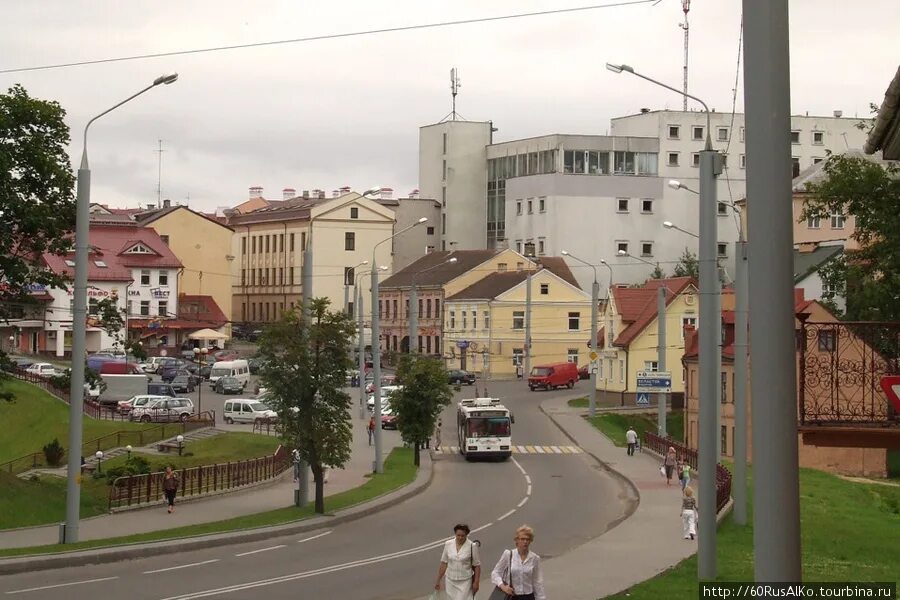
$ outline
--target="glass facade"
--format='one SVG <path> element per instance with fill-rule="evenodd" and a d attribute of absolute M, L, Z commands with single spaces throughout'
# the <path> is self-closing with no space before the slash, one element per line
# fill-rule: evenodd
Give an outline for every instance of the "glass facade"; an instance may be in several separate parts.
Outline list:
<path fill-rule="evenodd" d="M 557 172 L 557 149 L 550 149 L 506 156 L 488 160 L 487 203 L 487 235 L 488 247 L 496 247 L 498 240 L 505 239 L 505 201 L 506 179 L 514 177 Z"/>

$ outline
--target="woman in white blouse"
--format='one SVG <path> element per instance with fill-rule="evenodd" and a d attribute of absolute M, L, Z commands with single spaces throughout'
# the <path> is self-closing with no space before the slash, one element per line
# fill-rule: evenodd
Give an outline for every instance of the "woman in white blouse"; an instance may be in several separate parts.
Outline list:
<path fill-rule="evenodd" d="M 515 539 L 516 551 L 505 550 L 491 574 L 491 581 L 513 600 L 546 600 L 540 560 L 538 555 L 530 551 L 530 546 L 534 539 L 533 529 L 526 524 L 517 529 Z"/>
<path fill-rule="evenodd" d="M 443 550 L 436 583 L 434 589 L 440 591 L 441 579 L 445 580 L 445 596 L 447 600 L 470 600 L 478 590 L 481 571 L 481 564 L 477 545 L 468 539 L 469 527 L 464 524 L 457 524 L 454 528 L 455 537 L 445 543 Z"/>

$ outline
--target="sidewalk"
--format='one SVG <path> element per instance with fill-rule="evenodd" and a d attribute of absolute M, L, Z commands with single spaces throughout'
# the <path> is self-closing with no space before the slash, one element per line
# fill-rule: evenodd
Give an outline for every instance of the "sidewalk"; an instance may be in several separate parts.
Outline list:
<path fill-rule="evenodd" d="M 176 500 L 176 512 L 167 514 L 163 503 L 145 508 L 89 518 L 81 520 L 79 536 L 82 541 L 129 535 L 190 525 L 212 522 L 285 507 L 292 505 L 296 486 L 292 479 L 292 469 L 273 482 L 238 492 L 194 499 Z M 367 481 L 366 475 L 371 473 L 375 449 L 367 444 L 366 421 L 360 420 L 354 413 L 352 456 L 344 470 L 329 470 L 325 493 L 326 497 L 360 486 Z M 59 533 L 58 525 L 54 525 L 6 530 L 0 530 L 0 548 L 14 548 L 53 544 L 58 543 Z M 402 444 L 397 431 L 383 431 L 383 447 L 385 456 L 395 447 Z M 310 473 L 310 502 L 314 499 L 315 487 Z"/>

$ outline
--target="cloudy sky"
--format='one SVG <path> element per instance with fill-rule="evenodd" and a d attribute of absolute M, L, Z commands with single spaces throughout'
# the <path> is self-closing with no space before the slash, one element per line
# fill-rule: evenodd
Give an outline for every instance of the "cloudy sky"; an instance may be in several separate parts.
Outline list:
<path fill-rule="evenodd" d="M 177 70 L 179 82 L 153 90 L 94 124 L 89 138 L 94 200 L 114 206 L 135 206 L 156 201 L 159 138 L 163 140 L 161 196 L 205 211 L 243 201 L 251 185 L 263 186 L 266 197 L 279 198 L 283 187 L 328 190 L 347 185 L 359 190 L 382 184 L 403 195 L 417 186 L 418 126 L 438 122 L 450 112 L 449 70 L 456 66 L 462 78 L 457 111 L 466 119 L 495 121 L 498 141 L 551 133 L 607 133 L 610 118 L 648 108 L 681 108 L 681 98 L 631 77 L 618 76 L 605 70 L 604 62 L 623 62 L 680 88 L 682 73 L 681 0 L 661 0 L 656 6 L 649 3 L 558 15 L 56 69 L 0 73 L 0 89 L 19 82 L 34 96 L 59 101 L 67 111 L 73 139 L 73 165 L 79 162 L 83 128 L 88 119 L 142 88 L 160 74 Z M 180 0 L 43 0 L 4 3 L 0 35 L 0 70 L 136 55 L 271 41 L 607 3 L 611 0 L 346 0 L 328 3 L 305 0 Z M 880 102 L 900 58 L 900 2 L 893 0 L 845 0 L 792 0 L 791 5 L 792 112 L 829 115 L 838 108 L 847 116 L 867 116 L 869 102 Z M 689 17 L 691 29 L 690 91 L 719 111 L 731 111 L 741 14 L 741 0 L 693 0 Z M 738 83 L 737 110 L 742 110 L 742 83 Z"/>

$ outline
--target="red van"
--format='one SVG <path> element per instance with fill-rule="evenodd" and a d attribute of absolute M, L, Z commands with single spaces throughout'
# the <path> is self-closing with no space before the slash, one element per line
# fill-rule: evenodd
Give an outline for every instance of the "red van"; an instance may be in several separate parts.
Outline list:
<path fill-rule="evenodd" d="M 542 365 L 533 367 L 527 381 L 532 392 L 539 387 L 549 390 L 559 387 L 565 386 L 571 389 L 579 379 L 578 369 L 576 364 L 572 362 L 563 362 L 554 364 Z"/>
<path fill-rule="evenodd" d="M 101 374 L 114 374 L 118 375 L 135 374 L 144 374 L 144 371 L 137 365 L 133 363 L 127 363 L 123 361 L 109 361 L 100 365 L 99 372 Z"/>

